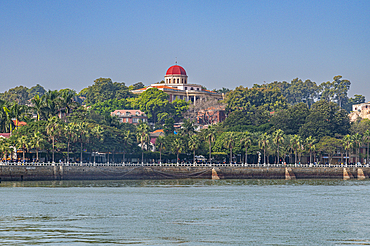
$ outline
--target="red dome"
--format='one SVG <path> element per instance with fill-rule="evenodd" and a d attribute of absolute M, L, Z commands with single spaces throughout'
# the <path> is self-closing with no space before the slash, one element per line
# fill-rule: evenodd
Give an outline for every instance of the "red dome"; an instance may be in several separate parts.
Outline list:
<path fill-rule="evenodd" d="M 184 68 L 178 65 L 174 65 L 172 66 L 167 70 L 166 75 L 186 75 L 186 72 Z"/>

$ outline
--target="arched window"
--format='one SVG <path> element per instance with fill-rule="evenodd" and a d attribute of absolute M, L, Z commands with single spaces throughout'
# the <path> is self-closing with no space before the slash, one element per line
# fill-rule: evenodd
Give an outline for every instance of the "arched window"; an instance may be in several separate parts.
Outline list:
<path fill-rule="evenodd" d="M 177 79 L 177 83 L 179 83 L 179 79 Z"/>

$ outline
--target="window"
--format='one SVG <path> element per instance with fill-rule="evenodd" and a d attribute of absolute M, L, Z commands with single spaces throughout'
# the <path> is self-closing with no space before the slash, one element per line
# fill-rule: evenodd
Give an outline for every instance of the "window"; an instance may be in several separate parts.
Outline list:
<path fill-rule="evenodd" d="M 196 89 L 199 90 L 199 88 Z"/>
<path fill-rule="evenodd" d="M 128 117 L 127 119 L 126 117 L 126 123 L 130 122 L 129 121 Z"/>
<path fill-rule="evenodd" d="M 185 87 L 185 90 L 187 90 L 187 87 Z"/>
<path fill-rule="evenodd" d="M 140 115 L 139 114 L 138 110 L 137 112 L 136 110 L 136 116 Z"/>
<path fill-rule="evenodd" d="M 177 79 L 177 83 L 179 83 L 179 79 Z"/>
<path fill-rule="evenodd" d="M 182 81 L 181 83 L 183 83 L 183 78 Z"/>
<path fill-rule="evenodd" d="M 135 123 L 139 122 L 138 121 L 138 118 L 133 118 L 132 122 Z"/>

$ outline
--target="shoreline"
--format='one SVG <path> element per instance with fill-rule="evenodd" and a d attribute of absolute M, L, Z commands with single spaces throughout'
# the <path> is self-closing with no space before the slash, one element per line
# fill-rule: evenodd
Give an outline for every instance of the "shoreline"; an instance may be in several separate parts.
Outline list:
<path fill-rule="evenodd" d="M 287 180 L 296 179 L 367 179 L 370 175 L 370 167 L 295 167 L 275 166 L 271 167 L 229 166 L 191 166 L 178 166 L 175 164 L 170 166 L 148 165 L 112 165 L 108 166 L 92 165 L 81 166 L 61 165 L 48 165 L 44 166 L 38 165 L 0 165 L 0 181 L 36 181 L 69 180 L 150 180 L 173 179 L 285 179 Z"/>

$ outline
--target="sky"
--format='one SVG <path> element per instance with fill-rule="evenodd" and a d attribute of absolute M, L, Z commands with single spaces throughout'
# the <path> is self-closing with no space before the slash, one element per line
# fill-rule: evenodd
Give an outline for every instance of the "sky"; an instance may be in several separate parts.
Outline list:
<path fill-rule="evenodd" d="M 370 14 L 370 0 L 337 0 L 333 1 L 317 0 L 303 1 L 295 0 L 221 1 L 179 0 L 173 1 L 111 0 L 107 1 L 57 0 L 53 1 L 31 0 L 20 0 L 14 1 L 0 0 L 0 93 L 19 85 L 30 87 L 39 84 L 50 90 L 68 88 L 78 91 L 93 84 L 94 80 L 101 77 L 130 85 L 137 82 L 142 82 L 146 85 L 163 80 L 167 69 L 177 61 L 187 72 L 189 82 L 203 85 L 209 89 L 228 88 L 233 89 L 238 86 L 250 87 L 254 84 L 259 84 L 276 81 L 290 81 L 297 77 L 303 80 L 309 79 L 319 84 L 328 81 L 332 81 L 334 76 L 340 75 L 352 82 L 349 95 L 360 94 L 370 100 Z"/>

